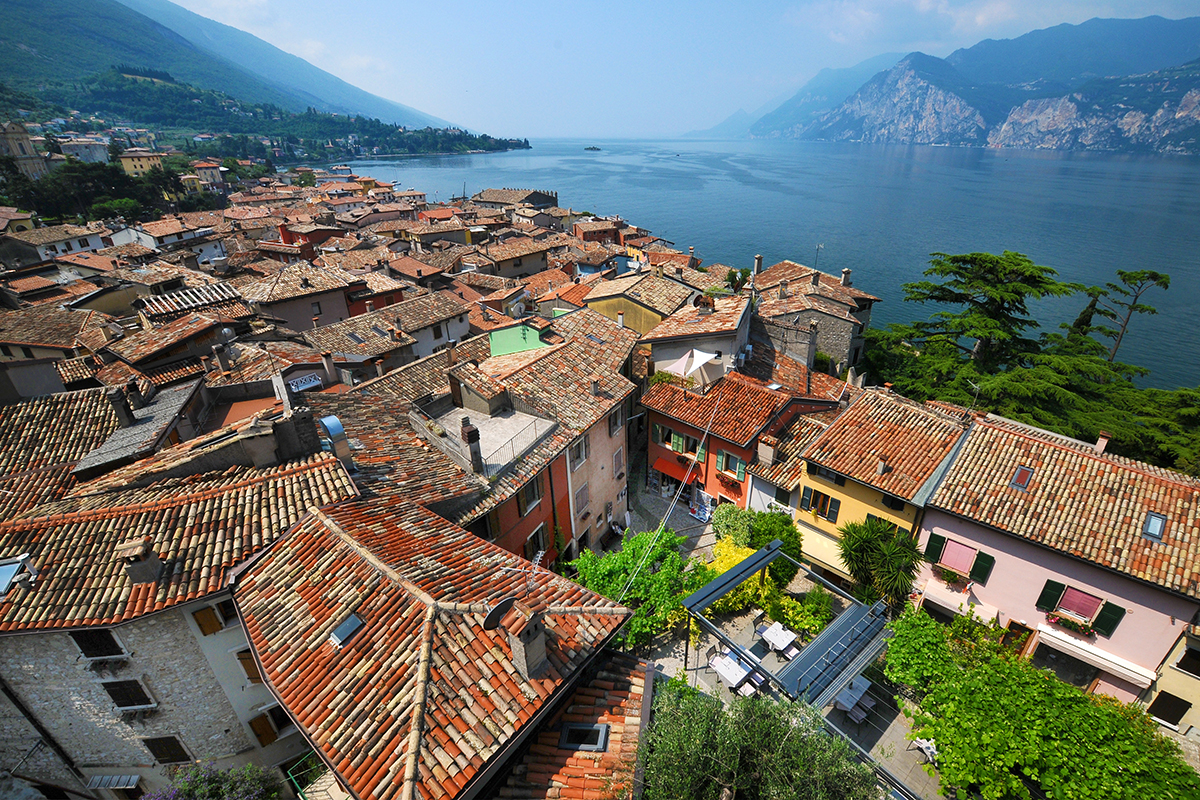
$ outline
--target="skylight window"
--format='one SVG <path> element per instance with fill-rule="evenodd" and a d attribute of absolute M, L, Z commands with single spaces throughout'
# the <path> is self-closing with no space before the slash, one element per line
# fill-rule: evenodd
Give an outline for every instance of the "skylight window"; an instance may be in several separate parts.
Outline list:
<path fill-rule="evenodd" d="M 605 341 L 593 334 L 586 334 L 586 338 L 595 342 L 601 344 L 605 343 Z"/>
<path fill-rule="evenodd" d="M 1167 520 L 1164 515 L 1158 514 L 1153 512 L 1149 512 L 1146 517 L 1143 527 L 1143 535 L 1147 538 L 1161 543 Z"/>
<path fill-rule="evenodd" d="M 37 571 L 29 562 L 30 554 L 24 554 L 15 558 L 6 559 L 0 562 L 0 597 L 6 595 L 14 583 L 19 583 L 30 589 L 31 581 L 37 577 Z"/>
<path fill-rule="evenodd" d="M 361 336 L 354 332 L 349 332 L 346 336 L 357 344 L 365 344 L 365 340 Z"/>
<path fill-rule="evenodd" d="M 335 648 L 339 649 L 345 645 L 365 624 L 357 614 L 351 614 L 349 617 L 334 629 L 330 636 L 330 641 Z"/>
<path fill-rule="evenodd" d="M 376 325 L 370 329 L 377 335 L 383 338 L 389 338 L 389 334 L 386 330 Z"/>
<path fill-rule="evenodd" d="M 1024 491 L 1028 489 L 1030 483 L 1033 475 L 1033 470 L 1025 466 L 1018 466 L 1010 483 L 1011 487 Z"/>
<path fill-rule="evenodd" d="M 573 723 L 564 725 L 560 736 L 559 749 L 576 750 L 602 752 L 607 750 L 609 734 L 609 724 L 586 724 Z"/>

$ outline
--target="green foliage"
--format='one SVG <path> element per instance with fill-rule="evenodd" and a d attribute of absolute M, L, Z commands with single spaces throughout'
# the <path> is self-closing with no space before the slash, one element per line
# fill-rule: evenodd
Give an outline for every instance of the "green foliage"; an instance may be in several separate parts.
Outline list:
<path fill-rule="evenodd" d="M 171 787 L 146 794 L 146 800 L 277 800 L 283 796 L 283 786 L 272 770 L 252 764 L 228 770 L 221 770 L 211 763 L 186 765 L 173 776 Z"/>
<path fill-rule="evenodd" d="M 784 512 L 756 512 L 750 525 L 749 546 L 756 550 L 766 547 L 771 541 L 778 539 L 782 541 L 781 552 L 798 562 L 802 556 L 802 535 L 791 516 Z M 782 587 L 786 588 L 800 568 L 786 558 L 776 558 L 768 567 L 771 577 Z"/>
<path fill-rule="evenodd" d="M 121 216 L 131 220 L 139 218 L 142 212 L 141 204 L 133 198 L 120 198 L 115 200 L 108 200 L 95 203 L 89 209 L 88 216 L 93 219 L 104 219 Z"/>
<path fill-rule="evenodd" d="M 656 691 L 652 722 L 644 740 L 646 749 L 644 797 L 648 800 L 716 800 L 727 797 L 749 800 L 784 798 L 800 800 L 855 800 L 881 797 L 871 770 L 856 759 L 845 740 L 825 734 L 818 711 L 803 703 L 762 698 L 737 698 L 728 710 L 712 697 L 689 692 L 670 682 Z"/>
<path fill-rule="evenodd" d="M 818 351 L 814 355 L 813 367 L 814 371 L 826 374 L 829 374 L 834 364 L 832 357 L 825 353 Z"/>
<path fill-rule="evenodd" d="M 859 522 L 847 522 L 838 529 L 842 535 L 838 542 L 842 560 L 848 571 L 859 585 L 870 590 L 867 596 L 883 598 L 894 607 L 901 606 L 911 591 L 917 570 L 922 560 L 922 555 L 914 538 L 891 523 L 880 519 L 869 519 Z"/>
<path fill-rule="evenodd" d="M 750 547 L 750 528 L 755 516 L 755 512 L 743 509 L 732 503 L 721 503 L 713 513 L 711 523 L 718 541 L 727 539 L 740 547 Z"/>
<path fill-rule="evenodd" d="M 300 187 L 310 187 L 315 186 L 315 175 L 312 171 L 306 171 L 298 173 L 296 178 L 292 180 L 292 185 Z"/>
<path fill-rule="evenodd" d="M 1140 302 L 1143 293 L 1155 287 L 1165 290 L 1170 286 L 1170 275 L 1149 270 L 1134 271 L 1116 270 L 1121 284 L 1112 282 L 1106 283 L 1106 289 L 1098 292 L 1095 298 L 1098 302 L 1090 305 L 1096 314 L 1113 323 L 1113 327 L 1101 326 L 1095 329 L 1098 333 L 1114 340 L 1109 355 L 1110 363 L 1114 360 L 1134 314 L 1157 315 L 1157 308 Z"/>
<path fill-rule="evenodd" d="M 802 642 L 812 639 L 826 627 L 833 616 L 832 607 L 832 596 L 820 586 L 811 589 L 801 600 L 777 592 L 772 596 L 765 598 L 768 617 L 779 622 L 797 634 Z"/>
<path fill-rule="evenodd" d="M 910 606 L 905 612 L 891 623 L 892 637 L 888 645 L 885 673 L 889 680 L 909 687 L 920 695 L 924 695 L 935 684 L 946 679 L 956 668 L 948 641 L 948 633 L 944 627 L 927 614 Z"/>
<path fill-rule="evenodd" d="M 682 599 L 710 581 L 714 574 L 703 565 L 687 563 L 679 549 L 687 539 L 666 528 L 659 536 L 652 530 L 625 539 L 620 550 L 605 553 L 599 556 L 587 549 L 571 564 L 578 572 L 578 582 L 587 588 L 633 609 L 634 613 L 625 626 L 622 636 L 627 647 L 639 647 L 649 644 L 654 636 L 667 630 L 673 622 L 681 618 Z"/>

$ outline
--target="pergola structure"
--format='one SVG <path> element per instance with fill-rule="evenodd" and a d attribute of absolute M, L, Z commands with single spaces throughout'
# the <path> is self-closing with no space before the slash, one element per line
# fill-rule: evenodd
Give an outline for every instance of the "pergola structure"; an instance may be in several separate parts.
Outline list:
<path fill-rule="evenodd" d="M 683 606 L 698 625 L 737 654 L 740 660 L 764 677 L 777 689 L 793 699 L 803 699 L 820 708 L 827 704 L 885 648 L 886 605 L 881 601 L 868 607 L 811 571 L 806 565 L 793 559 L 781 550 L 783 541 L 776 539 L 719 576 L 684 600 Z M 750 651 L 735 642 L 702 614 L 708 607 L 756 575 L 761 575 L 774 560 L 781 557 L 793 562 L 812 581 L 825 587 L 849 602 L 849 607 L 835 618 L 822 632 L 804 647 L 798 656 L 775 673 Z M 685 640 L 685 671 L 687 667 L 689 643 Z"/>

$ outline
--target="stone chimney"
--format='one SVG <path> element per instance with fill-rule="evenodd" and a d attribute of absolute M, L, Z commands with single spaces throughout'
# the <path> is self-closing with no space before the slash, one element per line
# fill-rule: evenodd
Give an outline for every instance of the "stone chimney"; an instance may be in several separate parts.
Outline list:
<path fill-rule="evenodd" d="M 282 402 L 285 411 L 290 411 L 293 409 L 294 397 L 293 391 L 281 372 L 276 372 L 271 376 L 272 387 L 275 397 Z"/>
<path fill-rule="evenodd" d="M 510 613 L 509 619 L 516 619 L 506 625 L 509 643 L 512 650 L 512 661 L 517 670 L 525 680 L 531 680 L 537 677 L 548 664 L 546 648 L 546 630 L 540 614 L 536 614 L 524 604 L 518 602 L 514 607 L 514 613 Z"/>
<path fill-rule="evenodd" d="M 463 441 L 468 447 L 473 473 L 482 474 L 484 469 L 480 443 L 480 433 L 477 427 L 471 424 L 469 417 L 465 416 L 462 419 L 461 436 Z"/>
<path fill-rule="evenodd" d="M 373 300 L 367 300 L 365 304 L 367 313 L 375 312 L 375 306 Z"/>
<path fill-rule="evenodd" d="M 152 537 L 147 536 L 127 540 L 116 547 L 115 558 L 123 563 L 126 573 L 132 584 L 136 585 L 153 583 L 157 582 L 162 572 L 163 565 L 157 553 L 151 547 Z"/>
<path fill-rule="evenodd" d="M 376 360 L 374 364 L 377 377 L 382 378 L 386 373 L 385 360 L 381 358 Z"/>
<path fill-rule="evenodd" d="M 601 386 L 600 382 L 597 377 L 594 376 L 591 380 L 591 394 L 594 396 L 599 397 L 601 393 Z"/>
<path fill-rule="evenodd" d="M 625 328 L 625 315 L 623 311 L 618 311 L 617 321 L 620 327 Z"/>
<path fill-rule="evenodd" d="M 447 341 L 446 352 L 446 368 L 453 367 L 456 363 L 456 350 L 457 342 L 454 338 Z"/>
<path fill-rule="evenodd" d="M 228 372 L 232 370 L 232 366 L 226 346 L 222 344 L 217 344 L 212 346 L 212 350 L 222 372 Z"/>
<path fill-rule="evenodd" d="M 1111 437 L 1110 433 L 1103 430 L 1099 432 L 1098 438 L 1094 446 L 1094 450 L 1098 454 L 1104 453 Z"/>
<path fill-rule="evenodd" d="M 684 274 L 684 270 L 682 266 L 677 266 L 676 271 L 676 276 L 681 280 Z"/>
<path fill-rule="evenodd" d="M 841 272 L 841 285 L 847 287 L 852 285 L 850 276 L 851 274 L 851 268 L 843 268 Z"/>
<path fill-rule="evenodd" d="M 133 410 L 138 410 L 146 407 L 147 401 L 143 396 L 139 388 L 136 380 L 131 380 L 125 386 L 126 399 Z"/>
<path fill-rule="evenodd" d="M 788 296 L 788 282 L 786 279 L 781 281 L 778 287 L 778 295 L 779 299 L 786 299 Z"/>
<path fill-rule="evenodd" d="M 107 391 L 106 395 L 112 407 L 121 428 L 127 428 L 132 426 L 136 423 L 136 419 L 130 406 L 123 387 L 112 387 Z"/>
<path fill-rule="evenodd" d="M 763 258 L 761 254 L 756 254 L 754 258 L 754 267 L 753 265 L 752 275 L 756 275 L 762 272 L 762 264 Z"/>
<path fill-rule="evenodd" d="M 202 363 L 202 368 L 204 373 L 208 373 L 212 371 L 212 366 L 213 362 L 210 356 L 201 356 L 200 359 Z"/>
<path fill-rule="evenodd" d="M 335 385 L 341 382 L 339 372 L 336 367 L 332 353 L 324 351 L 321 355 L 322 365 L 326 374 L 327 380 L 329 385 Z"/>
<path fill-rule="evenodd" d="M 774 464 L 777 451 L 778 440 L 774 437 L 767 435 L 759 437 L 757 448 L 758 461 L 765 466 L 770 466 Z"/>
<path fill-rule="evenodd" d="M 811 285 L 813 289 L 819 287 L 820 281 L 820 273 L 814 270 L 811 275 Z"/>
<path fill-rule="evenodd" d="M 805 358 L 805 365 L 807 370 L 811 371 L 814 366 L 818 343 L 818 336 L 819 330 L 817 321 L 814 319 L 809 322 L 807 334 L 807 350 Z"/>
<path fill-rule="evenodd" d="M 689 246 L 689 256 L 687 264 L 688 267 L 695 267 L 695 246 Z"/>

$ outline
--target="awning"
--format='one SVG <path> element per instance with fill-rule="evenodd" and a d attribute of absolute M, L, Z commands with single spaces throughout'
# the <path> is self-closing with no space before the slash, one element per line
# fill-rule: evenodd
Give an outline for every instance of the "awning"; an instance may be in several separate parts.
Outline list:
<path fill-rule="evenodd" d="M 1097 647 L 1044 624 L 1039 624 L 1037 628 L 1040 641 L 1055 649 L 1136 685 L 1141 688 L 1148 688 L 1157 678 L 1156 672 L 1109 653 Z"/>
<path fill-rule="evenodd" d="M 687 370 L 686 375 L 690 375 L 717 357 L 715 353 L 708 353 L 698 350 L 693 350 L 691 353 L 693 360 L 691 367 Z"/>
<path fill-rule="evenodd" d="M 688 474 L 688 467 L 679 463 L 674 459 L 665 457 L 661 457 L 656 460 L 653 466 L 655 470 L 670 476 L 681 482 L 689 482 L 697 480 L 700 477 L 697 469 L 691 469 L 690 476 Z"/>
<path fill-rule="evenodd" d="M 662 371 L 682 377 L 686 375 L 687 364 L 691 354 L 691 350 L 676 361 L 660 367 L 656 367 L 656 369 Z"/>
<path fill-rule="evenodd" d="M 127 789 L 136 788 L 140 779 L 140 775 L 105 775 L 103 776 L 92 776 L 87 785 L 87 789 L 95 789 L 99 788 L 108 789 Z"/>

